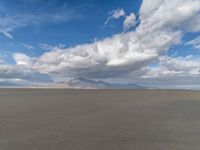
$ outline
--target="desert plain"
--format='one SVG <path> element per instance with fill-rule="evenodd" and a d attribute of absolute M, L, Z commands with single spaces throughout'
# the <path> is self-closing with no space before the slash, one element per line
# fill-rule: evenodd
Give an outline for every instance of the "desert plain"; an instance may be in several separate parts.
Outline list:
<path fill-rule="evenodd" d="M 95 89 L 91 90 L 67 89 L 0 89 L 0 150 L 200 150 L 200 91 L 174 90 L 100 90 Z"/>

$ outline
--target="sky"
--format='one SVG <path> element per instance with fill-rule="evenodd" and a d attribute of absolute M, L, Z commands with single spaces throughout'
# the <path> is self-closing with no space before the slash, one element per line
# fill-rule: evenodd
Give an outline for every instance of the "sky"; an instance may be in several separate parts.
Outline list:
<path fill-rule="evenodd" d="M 0 85 L 21 85 L 25 86 L 47 84 L 66 80 L 79 77 L 94 80 L 99 80 L 112 83 L 134 83 L 150 87 L 169 88 L 182 88 L 187 87 L 196 89 L 200 87 L 200 0 L 194 0 L 116 0 L 112 1 L 104 0 L 2 0 L 0 3 Z"/>

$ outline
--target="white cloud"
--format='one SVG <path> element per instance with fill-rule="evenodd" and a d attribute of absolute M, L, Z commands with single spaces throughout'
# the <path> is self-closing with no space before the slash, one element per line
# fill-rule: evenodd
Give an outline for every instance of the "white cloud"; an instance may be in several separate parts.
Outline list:
<path fill-rule="evenodd" d="M 14 29 L 19 28 L 24 26 L 24 22 L 22 18 L 21 20 L 21 17 L 15 15 L 13 16 L 8 16 L 2 17 L 1 15 L 0 20 L 0 33 L 1 33 L 8 38 L 12 39 L 14 37 L 11 35 L 11 31 L 12 33 Z"/>
<path fill-rule="evenodd" d="M 199 57 L 198 59 L 193 58 L 191 55 L 189 55 L 185 57 L 180 57 L 172 58 L 165 56 L 166 57 L 161 57 L 160 60 L 161 65 L 165 66 L 169 69 L 167 70 L 171 70 L 175 72 L 181 72 L 183 76 L 184 74 L 193 75 L 200 75 L 200 61 Z"/>
<path fill-rule="evenodd" d="M 0 84 L 1 86 L 3 82 L 6 86 L 6 83 L 15 85 L 13 84 L 19 85 L 17 84 L 30 85 L 36 83 L 41 84 L 51 82 L 53 82 L 52 78 L 49 75 L 40 73 L 22 66 L 10 65 L 1 64 L 0 67 Z"/>
<path fill-rule="evenodd" d="M 144 0 L 140 10 L 140 23 L 136 29 L 136 31 L 130 31 L 126 33 L 121 33 L 90 44 L 79 45 L 71 48 L 62 49 L 58 49 L 45 53 L 30 64 L 19 59 L 16 59 L 17 63 L 27 65 L 31 68 L 43 73 L 49 73 L 53 74 L 56 73 L 64 76 L 68 76 L 72 75 L 90 77 L 88 76 L 97 77 L 102 77 L 115 76 L 132 72 L 137 70 L 156 60 L 168 50 L 170 46 L 180 43 L 180 40 L 184 32 L 182 28 L 183 23 L 187 23 L 188 20 L 200 11 L 200 7 L 197 7 L 200 2 L 196 0 L 189 0 L 185 1 L 177 0 L 169 0 L 155 1 L 155 2 L 150 9 L 149 0 Z M 120 15 L 113 15 L 117 18 L 125 14 L 123 13 L 119 13 Z M 116 11 L 120 12 L 121 10 Z"/>
<path fill-rule="evenodd" d="M 198 0 L 185 0 L 184 2 L 181 0 L 157 0 L 153 2 L 150 0 L 144 0 L 141 7 L 140 12 L 140 25 L 137 29 L 138 34 L 148 34 L 152 32 L 162 30 L 167 30 L 169 33 L 171 29 L 172 30 L 184 32 L 182 29 L 190 20 L 192 18 L 199 13 L 200 9 L 200 1 Z"/>
<path fill-rule="evenodd" d="M 200 12 L 200 0 L 156 0 L 152 2 L 151 0 L 144 0 L 139 13 L 139 25 L 137 26 L 135 31 L 132 30 L 125 33 L 120 33 L 104 39 L 90 44 L 84 44 L 69 48 L 58 48 L 44 54 L 37 58 L 32 58 L 22 54 L 15 54 L 14 57 L 16 63 L 22 67 L 30 69 L 42 74 L 56 75 L 65 78 L 73 76 L 79 76 L 89 78 L 89 77 L 96 78 L 113 78 L 119 76 L 124 76 L 124 75 L 142 71 L 144 73 L 143 77 L 155 77 L 166 76 L 170 77 L 184 75 L 192 76 L 195 75 L 199 75 L 199 60 L 193 60 L 188 58 L 171 58 L 163 56 L 169 48 L 173 45 L 181 43 L 182 36 L 187 32 L 193 32 L 194 30 L 185 29 L 183 25 L 187 24 L 195 16 Z M 156 60 L 160 62 L 160 67 L 155 69 L 149 68 L 143 69 Z M 126 14 L 121 10 L 119 9 L 115 15 L 114 11 L 111 16 L 116 19 Z"/>
<path fill-rule="evenodd" d="M 31 45 L 26 43 L 22 43 L 20 44 L 26 48 L 32 50 L 30 49 L 34 49 L 35 48 Z"/>
<path fill-rule="evenodd" d="M 199 81 L 200 75 L 200 58 L 192 58 L 194 57 L 189 55 L 185 57 L 173 57 L 163 56 L 159 59 L 159 63 L 155 66 L 151 67 L 145 67 L 140 70 L 140 75 L 135 77 L 136 78 L 135 82 L 146 86 L 158 88 L 172 88 L 177 89 L 175 88 L 188 89 L 200 89 L 200 79 Z"/>
<path fill-rule="evenodd" d="M 44 43 L 40 43 L 39 45 L 41 49 L 48 51 L 50 51 L 59 49 L 63 49 L 67 46 L 66 45 L 61 43 L 56 46 L 54 46 Z"/>
<path fill-rule="evenodd" d="M 118 10 L 114 10 L 108 14 L 112 15 L 112 18 L 117 19 L 118 19 L 123 16 L 125 15 L 125 11 L 122 9 L 116 9 Z"/>
<path fill-rule="evenodd" d="M 13 37 L 12 33 L 17 29 L 22 28 L 28 26 L 36 26 L 40 24 L 48 23 L 52 23 L 65 22 L 70 21 L 74 19 L 77 19 L 81 16 L 76 13 L 70 8 L 66 9 L 60 8 L 59 10 L 55 9 L 56 10 L 48 13 L 43 12 L 40 14 L 36 13 L 38 12 L 34 12 L 28 13 L 28 12 L 23 14 L 21 13 L 5 15 L 0 15 L 0 33 L 7 37 L 8 38 L 13 39 Z"/>
<path fill-rule="evenodd" d="M 8 31 L 7 31 L 3 29 L 1 29 L 0 32 L 5 36 L 10 39 L 13 39 L 13 37 L 9 32 L 9 29 L 7 29 Z M 12 31 L 11 29 L 10 31 Z"/>
<path fill-rule="evenodd" d="M 185 43 L 187 45 L 192 45 L 194 48 L 199 49 L 200 49 L 200 36 L 196 37 L 196 38 Z"/>
<path fill-rule="evenodd" d="M 15 53 L 13 56 L 13 57 L 17 64 L 18 65 L 28 66 L 32 64 L 32 58 L 31 58 L 28 56 L 22 53 Z"/>
<path fill-rule="evenodd" d="M 0 59 L 0 65 L 5 63 L 3 59 Z"/>
<path fill-rule="evenodd" d="M 136 17 L 134 13 L 130 13 L 130 15 L 128 16 L 126 16 L 125 21 L 124 19 L 123 26 L 124 30 L 127 30 L 135 26 L 136 24 Z"/>
<path fill-rule="evenodd" d="M 109 16 L 105 22 L 105 24 L 108 24 L 110 20 L 111 21 L 113 19 L 118 19 L 124 16 L 125 16 L 125 12 L 124 9 L 118 8 L 118 9 L 110 11 L 108 14 L 109 14 Z"/>
<path fill-rule="evenodd" d="M 159 63 L 158 66 L 154 67 L 147 67 L 146 73 L 142 76 L 145 78 L 153 78 L 158 77 L 156 78 L 165 77 L 200 77 L 200 59 L 194 58 L 190 55 L 189 56 L 183 57 L 172 57 L 164 56 L 159 59 Z"/>

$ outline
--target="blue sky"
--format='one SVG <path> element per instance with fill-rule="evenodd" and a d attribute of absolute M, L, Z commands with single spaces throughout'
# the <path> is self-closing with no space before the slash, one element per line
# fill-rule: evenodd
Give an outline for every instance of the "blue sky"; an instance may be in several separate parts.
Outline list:
<path fill-rule="evenodd" d="M 1 62 L 0 77 L 0 81 L 19 82 L 23 84 L 36 82 L 38 76 L 38 82 L 42 83 L 44 78 L 50 78 L 50 83 L 75 77 L 82 77 L 94 80 L 102 80 L 110 82 L 121 82 L 125 83 L 130 82 L 146 84 L 151 83 L 152 87 L 152 81 L 159 81 L 159 85 L 164 86 L 168 80 L 178 80 L 180 85 L 188 77 L 194 81 L 183 84 L 193 84 L 200 76 L 200 26 L 200 4 L 199 0 L 188 0 L 184 1 L 178 0 L 157 0 L 153 1 L 149 0 L 116 0 L 112 1 L 104 0 L 2 0 L 0 3 L 0 58 Z M 30 77 L 31 72 L 34 76 L 32 81 Z"/>
<path fill-rule="evenodd" d="M 68 47 L 74 46 L 78 44 L 87 43 L 94 41 L 95 39 L 99 39 L 113 35 L 122 31 L 122 24 L 118 21 L 112 21 L 109 25 L 104 27 L 104 23 L 108 16 L 108 12 L 117 8 L 124 8 L 127 13 L 133 11 L 137 13 L 139 9 L 141 1 L 137 1 L 131 0 L 126 2 L 125 4 L 123 0 L 117 0 L 113 3 L 105 0 L 75 0 L 71 1 L 67 0 L 27 0 L 29 1 L 21 0 L 11 0 L 9 1 L 5 0 L 0 3 L 1 7 L 0 11 L 2 17 L 9 16 L 13 17 L 17 15 L 22 17 L 21 19 L 27 20 L 22 22 L 23 25 L 26 21 L 25 25 L 17 27 L 10 32 L 13 38 L 11 39 L 2 34 L 0 36 L 0 46 L 1 51 L 5 52 L 19 52 L 19 51 L 32 56 L 38 56 L 47 51 L 41 48 L 41 44 L 47 44 L 52 46 L 56 46 L 60 44 L 64 45 Z M 11 57 L 5 60 L 6 62 L 12 63 Z M 30 49 L 29 47 L 24 45 L 30 45 Z"/>

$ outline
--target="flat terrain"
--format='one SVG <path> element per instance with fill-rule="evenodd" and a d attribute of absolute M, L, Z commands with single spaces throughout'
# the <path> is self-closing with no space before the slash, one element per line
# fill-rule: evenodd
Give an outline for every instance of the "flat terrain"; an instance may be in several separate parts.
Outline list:
<path fill-rule="evenodd" d="M 57 89 L 53 90 L 47 89 L 0 89 L 0 150 L 200 150 L 200 92 L 194 91 L 151 90 L 68 90 L 61 90 Z"/>

